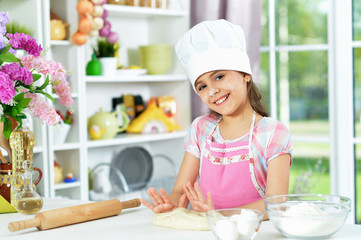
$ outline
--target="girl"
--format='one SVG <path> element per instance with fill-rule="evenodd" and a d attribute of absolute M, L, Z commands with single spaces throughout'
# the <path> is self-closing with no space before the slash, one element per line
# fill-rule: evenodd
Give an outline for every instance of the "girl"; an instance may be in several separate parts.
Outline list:
<path fill-rule="evenodd" d="M 242 28 L 225 20 L 203 21 L 191 29 L 180 39 L 176 46 L 176 53 L 186 70 L 194 90 L 211 111 L 208 115 L 199 117 L 193 121 L 185 142 L 185 154 L 174 189 L 169 196 L 162 188 L 159 193 L 153 188 L 147 190 L 154 204 L 142 200 L 142 203 L 157 213 L 169 211 L 177 207 L 186 207 L 189 200 L 194 210 L 201 211 L 207 211 L 212 209 L 231 208 L 237 207 L 258 209 L 264 212 L 265 219 L 267 219 L 264 204 L 264 198 L 273 195 L 288 194 L 289 170 L 291 162 L 292 145 L 289 132 L 283 124 L 269 117 L 261 102 L 261 96 L 253 80 Z"/>

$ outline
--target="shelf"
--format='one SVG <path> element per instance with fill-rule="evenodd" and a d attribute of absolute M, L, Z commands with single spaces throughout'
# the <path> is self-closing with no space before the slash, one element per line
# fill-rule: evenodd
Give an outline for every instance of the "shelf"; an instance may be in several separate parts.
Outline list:
<path fill-rule="evenodd" d="M 51 46 L 68 46 L 72 45 L 71 41 L 69 40 L 51 40 L 50 42 Z"/>
<path fill-rule="evenodd" d="M 54 185 L 54 188 L 55 190 L 64 189 L 79 187 L 82 184 L 78 181 L 71 183 L 59 183 Z"/>
<path fill-rule="evenodd" d="M 153 16 L 162 17 L 160 16 L 169 17 L 182 17 L 187 16 L 187 12 L 185 11 L 176 10 L 168 9 L 155 8 L 145 7 L 139 7 L 129 6 L 119 5 L 105 4 L 104 7 L 110 14 L 113 14 L 117 16 L 122 16 L 131 17 L 129 16 L 138 17 L 148 17 Z"/>
<path fill-rule="evenodd" d="M 64 143 L 64 144 L 56 146 L 53 147 L 54 151 L 60 151 L 71 150 L 78 149 L 80 148 L 80 144 L 78 143 Z"/>
<path fill-rule="evenodd" d="M 187 76 L 183 74 L 171 74 L 167 75 L 140 75 L 136 76 L 130 75 L 126 75 L 110 76 L 112 77 L 106 76 L 86 76 L 84 80 L 88 83 L 118 83 L 116 82 L 122 83 L 143 82 L 166 82 L 181 81 L 185 81 L 187 80 Z"/>
<path fill-rule="evenodd" d="M 177 131 L 175 132 L 166 133 L 144 134 L 123 134 L 119 135 L 112 139 L 102 140 L 88 141 L 87 144 L 88 148 L 94 148 L 108 146 L 112 146 L 126 144 L 134 144 L 159 141 L 170 140 L 174 139 L 183 138 L 186 136 L 187 131 Z"/>

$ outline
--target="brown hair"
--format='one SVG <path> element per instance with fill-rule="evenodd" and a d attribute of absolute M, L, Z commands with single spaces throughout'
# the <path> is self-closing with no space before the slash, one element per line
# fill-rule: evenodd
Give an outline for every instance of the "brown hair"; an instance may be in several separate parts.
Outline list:
<path fill-rule="evenodd" d="M 259 114 L 264 117 L 268 117 L 269 115 L 267 110 L 266 110 L 262 101 L 262 97 L 260 92 L 258 88 L 251 78 L 251 80 L 247 83 L 247 88 L 248 98 L 253 109 L 255 111 Z"/>
<path fill-rule="evenodd" d="M 251 78 L 249 82 L 247 82 L 247 89 L 248 99 L 250 103 L 253 110 L 263 117 L 268 117 L 269 115 L 267 110 L 266 110 L 262 101 L 262 97 L 260 92 L 258 88 Z M 220 115 L 222 115 L 218 113 L 210 109 L 210 114 Z M 245 75 L 249 75 L 250 74 L 244 73 Z"/>

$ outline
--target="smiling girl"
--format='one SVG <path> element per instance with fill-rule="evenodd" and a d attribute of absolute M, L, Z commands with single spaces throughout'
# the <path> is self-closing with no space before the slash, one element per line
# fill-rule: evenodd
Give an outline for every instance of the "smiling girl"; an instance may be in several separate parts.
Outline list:
<path fill-rule="evenodd" d="M 253 82 L 249 60 L 246 51 L 246 45 L 242 28 L 225 20 L 204 21 L 191 29 L 179 40 L 176 46 L 176 52 L 186 71 L 193 88 L 202 100 L 211 110 L 210 114 L 196 118 L 192 124 L 185 142 L 185 153 L 175 186 L 170 196 L 162 189 L 159 194 L 153 187 L 147 191 L 154 203 L 142 202 L 156 213 L 169 211 L 177 207 L 186 207 L 189 200 L 194 210 L 201 211 L 208 211 L 213 209 L 232 208 L 237 207 L 258 209 L 264 212 L 265 220 L 267 216 L 264 205 L 264 198 L 273 195 L 287 194 L 289 183 L 289 168 L 291 163 L 292 145 L 289 131 L 281 122 L 269 117 L 263 106 L 258 88 Z"/>

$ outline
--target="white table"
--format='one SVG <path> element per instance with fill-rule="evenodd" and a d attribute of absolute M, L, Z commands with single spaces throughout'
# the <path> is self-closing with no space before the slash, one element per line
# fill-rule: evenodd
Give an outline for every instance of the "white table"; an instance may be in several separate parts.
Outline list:
<path fill-rule="evenodd" d="M 152 225 L 152 219 L 153 213 L 144 206 L 132 209 L 125 209 L 120 215 L 111 217 L 72 225 L 48 230 L 40 231 L 35 228 L 24 230 L 17 232 L 10 232 L 7 228 L 9 222 L 23 220 L 33 218 L 35 215 L 22 215 L 17 213 L 7 214 L 0 214 L 0 240 L 11 240 L 16 239 L 33 240 L 71 240 L 75 239 L 86 240 L 109 240 L 114 239 L 121 240 L 146 240 L 150 239 L 159 240 L 173 240 L 180 239 L 185 240 L 189 239 L 200 240 L 210 240 L 215 239 L 211 231 L 185 231 L 158 227 Z M 336 240 L 361 240 L 361 225 L 344 224 L 343 228 L 329 239 Z M 287 239 L 277 231 L 269 221 L 264 221 L 261 225 L 259 232 L 254 240 L 276 240 Z M 81 204 L 82 202 L 71 200 L 55 198 L 57 199 L 44 199 L 44 206 L 43 210 L 47 210 Z"/>

